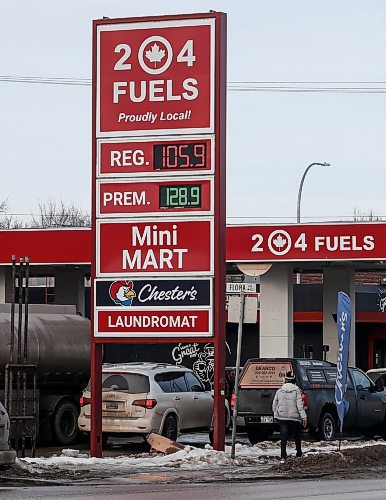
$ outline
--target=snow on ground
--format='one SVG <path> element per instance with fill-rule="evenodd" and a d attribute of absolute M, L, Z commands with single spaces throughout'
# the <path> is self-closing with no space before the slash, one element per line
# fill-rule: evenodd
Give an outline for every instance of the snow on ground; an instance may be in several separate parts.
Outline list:
<path fill-rule="evenodd" d="M 90 457 L 86 454 L 73 449 L 64 449 L 60 456 L 56 455 L 46 458 L 25 458 L 18 461 L 20 467 L 28 469 L 33 468 L 36 473 L 41 468 L 54 467 L 87 470 L 91 471 L 114 470 L 118 471 L 124 469 L 127 473 L 128 469 L 134 470 L 159 467 L 165 468 L 194 469 L 228 466 L 245 466 L 275 463 L 280 456 L 280 442 L 266 441 L 253 446 L 236 443 L 236 459 L 231 459 L 231 446 L 226 446 L 225 452 L 213 450 L 211 446 L 207 445 L 203 448 L 197 448 L 187 444 L 183 450 L 173 454 L 167 455 L 152 453 L 141 453 L 136 455 L 99 458 Z M 338 450 L 338 441 L 332 442 L 303 442 L 303 450 L 304 454 L 330 453 Z M 350 441 L 342 440 L 340 449 L 359 448 L 375 445 L 386 445 L 385 441 Z M 294 443 L 288 443 L 289 456 L 295 455 Z"/>

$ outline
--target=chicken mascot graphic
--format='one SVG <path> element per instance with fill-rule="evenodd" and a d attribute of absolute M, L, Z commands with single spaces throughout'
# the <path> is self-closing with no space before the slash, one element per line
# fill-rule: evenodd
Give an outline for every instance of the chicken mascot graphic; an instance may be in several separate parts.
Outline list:
<path fill-rule="evenodd" d="M 131 306 L 134 298 L 136 297 L 136 293 L 133 288 L 133 281 L 116 281 L 111 284 L 109 291 L 109 294 L 114 303 L 118 305 L 125 306 Z"/>

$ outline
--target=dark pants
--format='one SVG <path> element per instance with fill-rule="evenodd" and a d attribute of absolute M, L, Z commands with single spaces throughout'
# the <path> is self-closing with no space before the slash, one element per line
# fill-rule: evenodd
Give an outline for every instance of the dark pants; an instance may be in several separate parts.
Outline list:
<path fill-rule="evenodd" d="M 302 456 L 301 441 L 301 426 L 300 422 L 287 420 L 281 420 L 279 421 L 281 436 L 281 458 L 283 459 L 287 458 L 287 450 L 286 452 L 288 437 L 292 435 L 294 439 L 296 447 L 296 456 Z"/>

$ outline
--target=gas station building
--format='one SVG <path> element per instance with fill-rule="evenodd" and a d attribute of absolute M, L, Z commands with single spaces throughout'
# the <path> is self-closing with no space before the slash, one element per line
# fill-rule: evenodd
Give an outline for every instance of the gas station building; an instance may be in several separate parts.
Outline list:
<path fill-rule="evenodd" d="M 350 348 L 350 364 L 365 369 L 386 366 L 386 223 L 354 223 L 227 226 L 227 281 L 242 281 L 256 283 L 259 294 L 259 307 L 256 324 L 244 324 L 242 363 L 250 357 L 293 357 L 311 356 L 322 360 L 324 347 L 326 359 L 335 363 L 337 358 L 336 308 L 338 291 L 344 291 L 350 296 L 352 305 L 352 324 Z M 11 303 L 11 260 L 13 254 L 18 259 L 29 255 L 31 278 L 51 278 L 51 282 L 35 288 L 33 280 L 30 289 L 31 302 L 40 303 L 75 304 L 79 314 L 90 316 L 90 289 L 87 285 L 91 271 L 92 233 L 90 228 L 60 228 L 50 229 L 0 230 L 0 303 Z M 152 350 L 151 345 L 110 345 L 105 348 L 105 361 L 175 361 L 175 344 L 161 344 Z M 227 365 L 235 364 L 237 324 L 227 323 Z M 186 358 L 183 364 L 190 364 Z"/>

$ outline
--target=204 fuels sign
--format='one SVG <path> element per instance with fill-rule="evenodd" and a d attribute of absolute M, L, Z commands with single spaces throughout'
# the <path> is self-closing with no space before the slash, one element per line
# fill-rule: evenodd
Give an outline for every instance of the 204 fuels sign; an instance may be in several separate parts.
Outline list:
<path fill-rule="evenodd" d="M 273 226 L 231 226 L 227 228 L 227 260 L 243 262 L 254 261 L 262 261 L 266 262 L 278 260 L 296 261 L 309 260 L 368 260 L 383 259 L 386 251 L 386 241 L 382 229 L 382 225 L 375 223 L 367 224 L 333 224 Z"/>
<path fill-rule="evenodd" d="M 215 22 L 213 18 L 201 19 L 161 20 L 156 23 L 150 22 L 138 22 L 98 25 L 96 37 L 97 81 L 97 136 L 122 136 L 130 134 L 145 135 L 160 135 L 162 131 L 179 133 L 199 132 L 214 133 L 214 88 Z"/>

